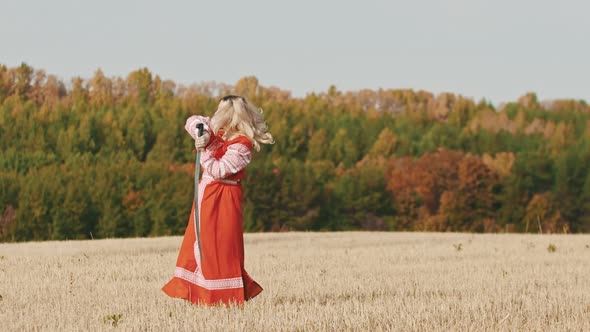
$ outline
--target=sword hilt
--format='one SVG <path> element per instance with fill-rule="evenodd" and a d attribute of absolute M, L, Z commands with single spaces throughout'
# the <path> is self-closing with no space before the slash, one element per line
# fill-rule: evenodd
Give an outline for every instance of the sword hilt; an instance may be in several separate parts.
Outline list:
<path fill-rule="evenodd" d="M 197 135 L 198 137 L 202 136 L 204 128 L 204 124 L 203 123 L 199 123 L 196 125 L 197 131 Z"/>

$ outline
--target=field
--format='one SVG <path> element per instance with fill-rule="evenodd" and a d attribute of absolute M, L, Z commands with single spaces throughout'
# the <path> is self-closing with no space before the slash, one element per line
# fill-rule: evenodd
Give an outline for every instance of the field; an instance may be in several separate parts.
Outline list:
<path fill-rule="evenodd" d="M 54 331 L 89 330 L 162 331 L 276 331 L 378 331 L 382 330 L 427 331 L 492 331 L 505 330 L 590 331 L 590 235 L 538 235 L 439 233 L 384 233 L 351 232 L 347 233 L 294 233 L 246 234 L 246 269 L 266 290 L 243 308 L 210 308 L 191 305 L 181 300 L 168 298 L 160 289 L 173 273 L 180 237 L 0 244 L 0 329 L 6 331 L 50 330 Z"/>

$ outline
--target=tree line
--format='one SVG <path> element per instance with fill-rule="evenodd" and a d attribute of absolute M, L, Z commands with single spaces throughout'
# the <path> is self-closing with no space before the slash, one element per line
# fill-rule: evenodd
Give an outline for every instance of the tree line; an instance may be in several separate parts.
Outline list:
<path fill-rule="evenodd" d="M 255 77 L 244 77 L 233 85 L 208 82 L 186 86 L 158 77 L 145 68 L 131 72 L 125 77 L 107 77 L 98 69 L 91 79 L 75 78 L 67 82 L 25 64 L 12 68 L 0 64 L 0 241 L 8 241 L 173 235 L 183 233 L 189 216 L 193 193 L 194 159 L 192 140 L 183 130 L 184 120 L 193 114 L 213 115 L 221 95 L 242 94 L 262 109 L 276 143 L 254 154 L 245 183 L 244 227 L 245 231 L 320 230 L 358 230 L 510 232 L 590 232 L 590 106 L 583 100 L 540 101 L 532 92 L 515 101 L 496 107 L 486 100 L 479 101 L 448 93 L 436 95 L 424 91 L 383 89 L 342 92 L 331 86 L 326 92 L 312 93 L 300 99 L 279 88 L 261 86 Z"/>

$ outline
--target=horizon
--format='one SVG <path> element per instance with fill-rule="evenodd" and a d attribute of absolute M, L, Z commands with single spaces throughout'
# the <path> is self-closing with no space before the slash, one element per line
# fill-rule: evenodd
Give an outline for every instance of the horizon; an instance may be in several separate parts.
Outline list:
<path fill-rule="evenodd" d="M 399 88 L 379 88 L 375 89 L 367 89 L 373 91 L 378 91 L 379 89 L 388 90 L 410 90 L 416 92 L 424 91 L 432 94 L 435 98 L 442 94 L 450 93 L 463 98 L 470 99 L 476 102 L 484 101 L 492 104 L 496 110 L 500 110 L 505 105 L 509 103 L 517 103 L 519 98 L 531 93 L 537 96 L 538 102 L 547 108 L 551 107 L 543 104 L 561 100 L 572 100 L 578 102 L 588 103 L 590 100 L 571 98 L 557 98 L 545 99 L 540 97 L 537 92 L 533 91 L 526 92 L 512 100 L 497 102 L 492 101 L 484 97 L 480 98 L 475 98 L 471 96 L 466 96 L 460 93 L 450 92 L 445 91 L 437 93 L 425 89 Z M 85 82 L 89 81 L 98 70 L 102 71 L 105 77 L 110 79 L 119 78 L 125 79 L 128 74 L 136 70 L 147 68 L 154 78 L 158 75 L 162 81 L 168 80 L 173 82 L 177 85 L 176 88 L 182 86 L 190 88 L 192 85 L 207 84 L 205 83 L 225 84 L 234 86 L 236 82 L 204 81 L 194 82 L 187 84 L 182 83 L 170 78 L 163 77 L 149 68 L 144 67 L 134 69 L 123 75 L 107 75 L 102 68 L 97 68 L 94 72 L 92 76 L 86 77 L 77 75 L 69 78 L 65 78 L 50 72 L 44 71 L 48 75 L 53 75 L 64 84 L 69 93 L 72 79 L 76 78 L 82 78 Z M 305 99 L 308 95 L 327 93 L 330 87 L 329 85 L 325 90 L 307 92 L 304 96 L 296 96 L 290 91 L 278 86 L 267 85 L 259 81 L 259 85 L 265 88 L 277 88 L 282 91 L 286 91 L 290 93 L 290 98 L 301 99 Z M 368 88 L 354 90 L 341 90 L 334 85 L 338 91 L 344 94 L 359 92 Z M 29 66 L 35 70 L 44 70 L 43 68 L 39 68 L 27 63 L 21 63 Z M 17 66 L 6 66 L 9 68 L 13 68 Z"/>

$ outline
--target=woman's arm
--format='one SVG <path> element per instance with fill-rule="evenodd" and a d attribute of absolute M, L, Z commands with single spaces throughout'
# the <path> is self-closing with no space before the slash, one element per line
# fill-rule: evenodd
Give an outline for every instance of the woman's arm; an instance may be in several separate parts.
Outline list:
<path fill-rule="evenodd" d="M 228 146 L 225 154 L 221 158 L 217 159 L 212 156 L 212 152 L 208 150 L 204 151 L 201 156 L 201 164 L 206 173 L 207 173 L 215 179 L 222 179 L 238 172 L 246 167 L 251 160 L 251 148 L 244 144 L 240 143 L 235 143 Z"/>

